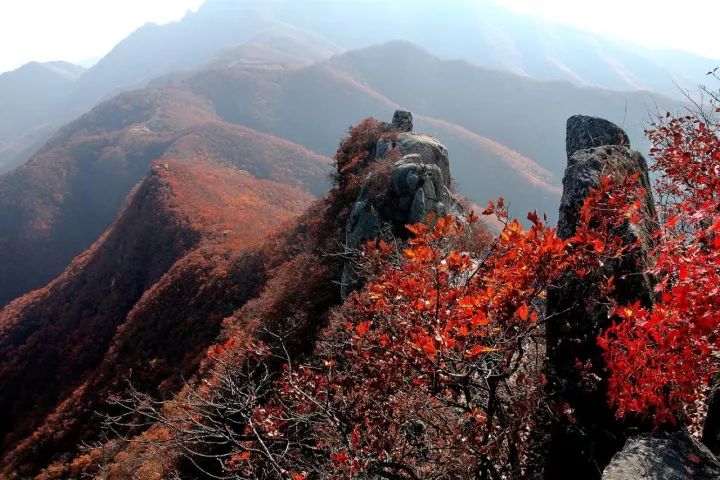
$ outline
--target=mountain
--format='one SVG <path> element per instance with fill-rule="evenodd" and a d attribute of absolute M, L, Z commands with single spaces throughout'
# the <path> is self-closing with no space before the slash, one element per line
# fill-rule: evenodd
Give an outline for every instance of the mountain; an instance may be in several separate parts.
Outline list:
<path fill-rule="evenodd" d="M 35 288 L 39 288 L 63 271 L 71 259 L 90 246 L 111 223 L 129 192 L 144 176 L 152 162 L 159 159 L 177 159 L 190 162 L 209 160 L 244 170 L 254 177 L 273 180 L 319 195 L 327 190 L 327 159 L 293 143 L 219 120 L 206 100 L 181 89 L 165 88 L 126 93 L 102 104 L 62 129 L 24 165 L 0 177 L 0 263 L 4 264 L 0 276 L 0 305 Z"/>
<path fill-rule="evenodd" d="M 634 144 L 643 147 L 642 133 L 651 109 L 678 110 L 682 105 L 670 99 L 642 92 L 618 92 L 557 82 L 541 81 L 480 67 L 463 61 L 443 60 L 414 45 L 403 42 L 390 43 L 349 52 L 310 64 L 297 58 L 290 48 L 260 48 L 256 43 L 228 50 L 200 68 L 156 79 L 149 88 L 114 97 L 59 131 L 26 165 L 0 178 L 0 259 L 6 267 L 0 274 L 0 305 L 51 280 L 109 225 L 132 186 L 141 179 L 149 163 L 157 158 L 208 158 L 234 163 L 258 177 L 284 182 L 319 195 L 325 192 L 327 162 L 320 155 L 331 156 L 337 147 L 332 139 L 341 137 L 349 125 L 368 114 L 385 119 L 398 107 L 415 111 L 417 129 L 443 139 L 454 158 L 454 170 L 459 191 L 478 205 L 500 196 L 512 199 L 518 212 L 537 210 L 554 218 L 565 156 L 562 136 L 564 119 L 577 111 L 604 116 L 624 126 Z"/>
<path fill-rule="evenodd" d="M 178 82 L 210 100 L 222 119 L 286 138 L 330 156 L 336 146 L 327 139 L 338 137 L 352 120 L 368 112 L 379 118 L 387 117 L 395 108 L 402 107 L 415 112 L 418 129 L 444 139 L 454 159 L 454 169 L 460 192 L 472 200 L 483 204 L 490 198 L 501 196 L 515 199 L 515 207 L 522 211 L 537 209 L 553 216 L 565 160 L 563 131 L 566 118 L 579 111 L 603 116 L 625 126 L 634 144 L 642 148 L 647 145 L 643 132 L 654 111 L 677 110 L 682 104 L 669 98 L 646 92 L 619 92 L 556 81 L 539 81 L 526 77 L 484 68 L 462 61 L 443 60 L 415 45 L 402 41 L 343 53 L 325 61 L 301 67 L 267 68 L 238 63 L 216 64 L 189 74 Z"/>
<path fill-rule="evenodd" d="M 716 65 L 717 61 L 678 51 L 656 50 L 612 40 L 507 10 L 490 1 L 457 0 L 450 8 L 435 3 L 399 0 L 390 4 L 376 0 L 351 0 L 346 2 L 315 0 L 300 3 L 287 0 L 250 1 L 246 0 L 209 0 L 196 12 L 187 14 L 182 20 L 164 25 L 147 24 L 134 32 L 75 80 L 60 107 L 17 123 L 14 109 L 0 112 L 0 173 L 22 163 L 60 126 L 104 100 L 124 91 L 144 87 L 157 78 L 231 58 L 245 63 L 299 65 L 317 62 L 340 52 L 396 40 L 409 41 L 442 58 L 461 58 L 475 65 L 540 80 L 561 80 L 575 85 L 627 91 L 649 90 L 677 98 L 681 95 L 675 85 L 692 89 L 705 80 L 704 73 Z M 24 110 L 31 111 L 44 102 L 21 102 Z M 2 139 L 2 128 L 8 129 L 8 138 Z"/>
<path fill-rule="evenodd" d="M 165 25 L 147 24 L 130 35 L 83 75 L 76 88 L 74 102 L 90 104 L 124 90 L 143 87 L 155 78 L 172 72 L 193 69 L 234 48 L 265 50 L 265 55 L 271 51 L 271 58 L 275 61 L 289 57 L 293 60 L 306 63 L 328 57 L 339 51 L 337 46 L 319 35 L 295 26 L 274 21 L 258 13 L 256 7 L 239 5 L 231 14 L 221 10 L 202 9 L 197 13 L 189 13 L 183 20 Z"/>
<path fill-rule="evenodd" d="M 29 127 L 40 124 L 46 121 L 72 92 L 79 77 L 84 73 L 85 68 L 63 62 L 51 62 L 45 63 L 31 62 L 15 70 L 0 75 L 0 107 L 4 113 L 0 121 L 0 144 L 5 143 Z"/>
<path fill-rule="evenodd" d="M 668 50 L 656 50 L 611 39 L 515 12 L 488 0 L 455 0 L 451 5 L 421 0 L 398 0 L 390 3 L 379 0 L 354 0 L 340 1 L 310 0 L 300 3 L 289 0 L 268 0 L 259 5 L 248 0 L 209 0 L 194 16 L 201 17 L 221 14 L 226 18 L 234 16 L 246 18 L 250 16 L 284 22 L 315 32 L 350 50 L 393 40 L 406 40 L 417 44 L 442 57 L 461 58 L 481 66 L 544 80 L 564 80 L 579 84 L 618 90 L 651 90 L 674 96 L 680 96 L 673 81 L 684 87 L 693 88 L 704 80 L 704 74 L 717 63 L 717 59 L 709 59 L 688 53 Z"/>
<path fill-rule="evenodd" d="M 46 124 L 52 120 L 74 89 L 76 81 L 85 72 L 84 68 L 65 62 L 49 62 L 45 63 L 31 62 L 13 71 L 0 74 L 0 148 L 0 173 L 9 170 L 23 160 L 23 150 L 35 146 L 34 137 L 41 135 L 48 129 Z"/>
<path fill-rule="evenodd" d="M 158 77 L 231 57 L 245 62 L 301 65 L 328 58 L 339 51 L 339 47 L 317 35 L 292 26 L 273 22 L 249 22 L 244 28 L 240 22 L 245 17 L 209 15 L 190 16 L 182 22 L 161 26 L 149 24 L 136 31 L 88 70 L 60 62 L 45 64 L 33 63 L 0 76 L 0 132 L 0 174 L 23 163 L 63 124 L 84 113 L 100 102 L 125 91 L 144 87 Z"/>
<path fill-rule="evenodd" d="M 565 167 L 564 142 L 565 119 L 579 111 L 609 119 L 626 128 L 633 144 L 643 148 L 647 146 L 644 131 L 656 112 L 677 111 L 683 106 L 680 102 L 651 92 L 637 91 L 620 92 L 599 88 L 580 86 L 558 81 L 539 81 L 531 78 L 479 67 L 465 61 L 440 59 L 415 45 L 404 42 L 392 42 L 385 44 L 349 52 L 329 60 L 330 68 L 344 72 L 376 91 L 415 112 L 439 118 L 456 124 L 501 143 L 532 159 L 550 171 L 557 180 L 561 178 Z"/>
<path fill-rule="evenodd" d="M 256 296 L 264 274 L 250 251 L 278 228 L 300 213 L 310 202 L 313 196 L 289 185 L 257 178 L 233 164 L 222 164 L 206 159 L 192 163 L 176 160 L 158 161 L 131 194 L 117 219 L 90 248 L 74 259 L 61 275 L 43 288 L 18 299 L 0 312 L 0 382 L 4 387 L 0 399 L 0 439 L 3 467 L 16 472 L 14 465 L 23 465 L 28 454 L 35 460 L 47 458 L 59 448 L 71 449 L 97 427 L 100 419 L 93 414 L 95 407 L 103 405 L 109 394 L 125 388 L 124 375 L 134 371 L 133 382 L 159 392 L 175 390 L 196 370 L 206 350 L 219 332 L 221 321 L 247 299 Z"/>
<path fill-rule="evenodd" d="M 88 441 L 104 450 L 101 412 L 113 414 L 107 400 L 127 396 L 131 387 L 166 399 L 183 390 L 187 382 L 204 382 L 211 344 L 244 330 L 250 338 L 262 339 L 264 330 L 280 328 L 288 335 L 288 349 L 309 352 L 332 307 L 340 303 L 339 281 L 346 257 L 335 254 L 343 243 L 345 228 L 362 185 L 339 179 L 329 194 L 311 204 L 311 195 L 292 186 L 254 177 L 246 170 L 207 156 L 198 160 L 157 160 L 130 195 L 114 223 L 53 282 L 12 302 L 0 311 L 0 448 L 0 477 L 80 478 L 98 467 L 97 449 L 85 454 L 77 445 Z M 167 465 L 133 451 L 135 444 L 109 442 L 107 460 L 114 465 L 109 478 L 161 478 Z M 339 151 L 351 157 L 363 153 L 357 145 L 363 130 L 356 129 L 342 141 Z M 381 136 L 382 123 L 375 121 L 369 140 L 376 144 Z M 355 174 L 362 180 L 370 170 L 367 166 Z M 433 140 L 418 134 L 416 140 L 433 144 Z M 184 144 L 175 142 L 176 153 L 184 150 Z"/>

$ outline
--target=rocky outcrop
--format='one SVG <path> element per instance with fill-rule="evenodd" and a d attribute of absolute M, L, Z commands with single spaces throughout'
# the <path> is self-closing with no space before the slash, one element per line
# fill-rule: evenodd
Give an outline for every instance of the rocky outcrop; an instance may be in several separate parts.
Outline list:
<path fill-rule="evenodd" d="M 593 273 L 581 278 L 569 271 L 558 286 L 549 291 L 547 305 L 548 322 L 546 330 L 547 338 L 549 391 L 558 410 L 566 412 L 553 422 L 545 475 L 547 479 L 567 478 L 599 479 L 603 468 L 623 445 L 625 438 L 625 428 L 615 420 L 613 410 L 608 406 L 604 364 L 596 339 L 609 325 L 607 306 L 600 299 L 598 280 L 601 276 Z M 625 133 L 609 121 L 574 115 L 568 121 L 567 144 L 568 164 L 563 181 L 563 189 L 557 233 L 564 239 L 574 235 L 580 209 L 591 188 L 599 186 L 602 174 L 621 178 L 637 173 L 650 193 L 647 164 L 641 154 L 630 149 Z M 616 300 L 622 304 L 640 301 L 646 305 L 652 304 L 652 280 L 645 274 L 651 243 L 651 222 L 637 224 L 625 224 L 616 232 L 627 245 L 640 245 L 621 258 L 607 263 L 602 276 L 616 278 Z M 649 193 L 645 199 L 645 210 L 650 219 L 656 215 L 652 197 Z"/>
<path fill-rule="evenodd" d="M 601 146 L 614 145 L 630 147 L 630 142 L 626 133 L 620 128 L 614 124 L 604 119 L 580 115 L 576 115 L 569 118 L 566 125 L 566 146 L 567 158 L 571 159 L 574 154 L 578 151 Z"/>
<path fill-rule="evenodd" d="M 392 125 L 398 129 L 402 132 L 412 132 L 414 127 L 412 112 L 402 110 L 398 110 L 394 112 L 392 121 Z"/>
<path fill-rule="evenodd" d="M 677 433 L 661 438 L 645 434 L 629 438 L 623 449 L 615 455 L 610 463 L 605 469 L 601 480 L 708 480 L 720 478 L 720 462 L 706 447 L 686 433 Z"/>
<path fill-rule="evenodd" d="M 441 216 L 450 215 L 462 216 L 462 208 L 450 189 L 451 181 L 447 149 L 439 142 L 430 136 L 404 131 L 393 141 L 380 140 L 375 148 L 374 162 L 386 160 L 392 152 L 400 157 L 389 170 L 389 175 L 386 171 L 371 173 L 365 180 L 347 223 L 345 249 L 349 256 L 369 240 L 385 237 L 402 239 L 407 236 L 406 225 L 425 221 L 431 213 Z M 350 259 L 345 266 L 341 285 L 343 298 L 360 286 L 361 281 Z M 393 125 L 399 129 L 412 128 L 412 116 L 409 112 L 397 111 L 393 119 Z M 378 184 L 385 186 L 377 189 Z"/>

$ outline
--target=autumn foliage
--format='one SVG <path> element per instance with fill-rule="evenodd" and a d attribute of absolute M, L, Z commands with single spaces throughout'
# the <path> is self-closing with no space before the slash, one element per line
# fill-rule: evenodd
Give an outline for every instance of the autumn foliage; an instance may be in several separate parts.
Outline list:
<path fill-rule="evenodd" d="M 351 298 L 339 316 L 347 331 L 345 363 L 349 369 L 343 376 L 343 397 L 353 399 L 353 424 L 348 426 L 360 439 L 343 452 L 345 469 L 378 470 L 409 478 L 469 477 L 478 475 L 521 474 L 523 467 L 525 438 L 532 428 L 532 415 L 542 396 L 543 380 L 538 364 L 527 361 L 541 350 L 539 339 L 544 291 L 566 267 L 566 243 L 557 238 L 553 229 L 544 225 L 534 214 L 530 216 L 532 226 L 526 230 L 517 220 L 508 221 L 502 203 L 490 206 L 486 213 L 497 213 L 504 225 L 502 233 L 481 252 L 458 251 L 459 238 L 471 225 L 449 217 L 408 227 L 414 235 L 398 260 L 392 262 L 360 293 Z M 379 242 L 373 254 L 388 258 L 394 248 Z"/>
<path fill-rule="evenodd" d="M 556 415 L 563 405 L 552 404 L 545 375 L 545 324 L 554 320 L 545 310 L 546 292 L 563 283 L 569 274 L 596 286 L 597 297 L 613 324 L 597 339 L 606 365 L 575 365 L 581 375 L 599 372 L 607 377 L 609 401 L 621 419 L 639 419 L 661 429 L 698 418 L 705 389 L 717 368 L 712 360 L 719 352 L 718 312 L 720 206 L 715 192 L 720 191 L 720 142 L 716 125 L 693 117 L 667 118 L 650 131 L 658 178 L 658 218 L 648 204 L 647 177 L 617 171 L 603 175 L 579 209 L 573 236 L 564 240 L 534 212 L 524 222 L 510 218 L 504 199 L 489 203 L 482 216 L 493 216 L 501 231 L 490 237 L 477 216 L 429 218 L 426 223 L 408 225 L 406 242 L 372 241 L 357 256 L 367 277 L 364 286 L 342 303 L 332 283 L 339 275 L 344 258 L 333 254 L 347 216 L 347 198 L 353 198 L 374 144 L 385 134 L 378 122 L 367 121 L 352 130 L 337 154 L 336 190 L 305 214 L 295 226 L 273 238 L 259 250 L 270 265 L 262 293 L 224 320 L 220 343 L 209 348 L 197 383 L 187 385 L 178 395 L 167 401 L 133 390 L 131 399 L 116 398 L 113 428 L 125 440 L 137 439 L 160 457 L 168 469 L 186 470 L 226 478 L 282 479 L 419 478 L 523 478 L 532 467 L 532 437 L 544 410 Z M 640 260 L 655 288 L 654 301 L 627 303 L 623 290 L 629 279 L 613 277 L 611 265 Z M 116 458 L 114 469 L 132 464 Z M 644 238 L 629 235 L 641 228 Z"/>
<path fill-rule="evenodd" d="M 638 416 L 650 418 L 656 426 L 697 420 L 710 377 L 718 371 L 716 359 L 720 349 L 720 235 L 720 149 L 719 124 L 710 118 L 695 116 L 672 117 L 668 116 L 647 132 L 653 144 L 654 169 L 658 176 L 656 188 L 662 217 L 656 232 L 655 265 L 650 269 L 656 280 L 656 302 L 652 308 L 643 308 L 638 304 L 617 306 L 615 313 L 618 322 L 600 339 L 611 372 L 610 383 L 611 400 L 621 417 Z"/>

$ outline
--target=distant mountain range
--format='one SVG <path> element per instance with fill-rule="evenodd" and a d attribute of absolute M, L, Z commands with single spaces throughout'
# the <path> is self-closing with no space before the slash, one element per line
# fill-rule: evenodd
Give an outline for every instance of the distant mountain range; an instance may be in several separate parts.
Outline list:
<path fill-rule="evenodd" d="M 545 81 L 479 66 L 465 61 L 440 59 L 417 45 L 399 41 L 333 55 L 339 48 L 321 36 L 290 25 L 283 30 L 276 22 L 244 44 L 220 48 L 202 62 L 200 53 L 183 65 L 200 64 L 197 68 L 163 73 L 180 65 L 161 46 L 170 41 L 165 36 L 189 35 L 221 12 L 225 2 L 213 2 L 184 20 L 166 27 L 143 27 L 154 33 L 147 38 L 135 33 L 86 74 L 69 65 L 34 66 L 69 92 L 87 92 L 103 78 L 113 80 L 118 88 L 124 77 L 98 73 L 114 64 L 127 73 L 139 65 L 130 50 L 146 45 L 145 63 L 156 66 L 136 78 L 140 84 L 155 75 L 150 87 L 113 98 L 61 129 L 22 167 L 0 178 L 0 258 L 5 266 L 0 275 L 0 305 L 55 278 L 73 257 L 87 248 L 112 221 L 124 199 L 155 158 L 178 158 L 193 161 L 206 155 L 225 163 L 253 164 L 246 169 L 259 178 L 279 179 L 274 172 L 292 171 L 292 178 L 303 180 L 292 184 L 319 195 L 325 191 L 326 160 L 347 128 L 369 114 L 384 119 L 399 107 L 415 112 L 417 129 L 442 139 L 449 148 L 460 193 L 480 204 L 502 195 L 511 200 L 515 212 L 538 210 L 554 217 L 564 165 L 563 128 L 566 117 L 579 112 L 605 117 L 625 127 L 635 145 L 643 146 L 643 129 L 654 110 L 679 109 L 679 102 L 650 92 L 619 92 L 558 81 Z M 168 60 L 147 63 L 153 52 Z M 53 105 L 61 104 L 62 93 L 53 96 Z M 298 163 L 297 158 L 313 159 L 311 163 Z M 44 126 L 40 138 L 51 130 Z M 280 181 L 290 181 L 284 172 Z"/>
<path fill-rule="evenodd" d="M 331 190 L 332 157 L 349 128 L 369 116 L 387 120 L 399 108 L 413 111 L 416 131 L 433 135 L 447 147 L 456 188 L 472 206 L 500 196 L 507 198 L 516 217 L 535 209 L 555 220 L 566 159 L 564 132 L 567 117 L 579 113 L 604 117 L 624 127 L 636 147 L 645 148 L 643 130 L 654 113 L 683 108 L 672 83 L 695 85 L 713 61 L 677 52 L 656 51 L 622 44 L 506 11 L 488 2 L 460 0 L 442 8 L 418 1 L 209 0 L 200 10 L 171 25 L 144 25 L 88 70 L 65 63 L 31 64 L 0 76 L 0 453 L 0 475 L 30 477 L 46 469 L 41 478 L 75 478 L 65 468 L 83 468 L 88 458 L 76 458 L 78 442 L 97 438 L 99 419 L 90 415 L 103 407 L 108 395 L 124 392 L 126 377 L 153 394 L 170 396 L 194 375 L 230 315 L 261 329 L 266 318 L 297 320 L 297 338 L 304 342 L 340 298 L 336 283 L 343 263 L 335 251 L 343 241 L 345 221 L 358 193 Z"/>
<path fill-rule="evenodd" d="M 562 129 L 565 118 L 579 110 L 625 121 L 633 140 L 641 138 L 642 124 L 653 99 L 646 93 L 621 93 L 554 82 L 543 82 L 478 67 L 464 62 L 441 60 L 410 44 L 396 42 L 345 54 L 312 64 L 289 62 L 284 54 L 272 64 L 276 50 L 255 46 L 227 51 L 217 60 L 199 70 L 155 81 L 151 88 L 117 96 L 62 129 L 23 166 L 0 178 L 0 258 L 5 266 L 0 276 L 0 303 L 31 289 L 39 287 L 60 273 L 69 260 L 88 246 L 111 222 L 126 195 L 156 158 L 179 158 L 190 161 L 207 156 L 222 162 L 235 162 L 259 178 L 276 178 L 289 182 L 287 171 L 303 183 L 296 184 L 318 195 L 325 191 L 323 157 L 332 155 L 347 126 L 369 114 L 386 119 L 398 107 L 411 108 L 417 115 L 417 129 L 441 138 L 449 148 L 460 191 L 478 204 L 502 195 L 511 200 L 518 212 L 535 209 L 552 214 L 559 195 L 564 158 Z M 675 106 L 670 99 L 659 99 L 668 108 Z M 311 163 L 298 163 L 298 158 L 312 159 Z M 266 55 L 264 62 L 248 61 Z"/>
<path fill-rule="evenodd" d="M 319 61 L 339 52 L 396 40 L 409 41 L 442 58 L 459 58 L 476 65 L 539 80 L 559 80 L 582 86 L 593 86 L 622 91 L 649 90 L 673 97 L 679 97 L 678 86 L 691 89 L 705 80 L 704 74 L 716 65 L 717 61 L 678 51 L 658 50 L 627 44 L 513 12 L 486 0 L 456 0 L 450 7 L 436 3 L 405 0 L 382 2 L 378 0 L 319 1 L 267 0 L 263 2 L 247 0 L 209 0 L 195 13 L 190 13 L 180 21 L 160 26 L 149 23 L 131 34 L 91 68 L 83 72 L 80 67 L 30 64 L 0 78 L 0 172 L 8 170 L 25 160 L 55 128 L 88 110 L 98 102 L 122 91 L 142 87 L 157 77 L 173 72 L 196 68 L 235 49 L 251 51 L 245 62 L 261 62 L 270 55 L 275 61 L 282 56 L 285 62 L 305 63 Z M 39 85 L 53 74 L 60 85 L 49 85 L 36 95 L 13 90 L 10 78 L 33 76 L 22 84 Z M 71 72 L 70 77 L 59 74 L 57 70 Z M 22 100 L 33 98 L 30 105 Z"/>

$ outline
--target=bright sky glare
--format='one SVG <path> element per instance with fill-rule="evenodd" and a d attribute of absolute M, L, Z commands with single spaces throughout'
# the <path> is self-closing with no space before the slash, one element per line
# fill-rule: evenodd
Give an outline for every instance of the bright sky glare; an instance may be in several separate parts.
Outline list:
<path fill-rule="evenodd" d="M 203 0 L 0 0 L 0 72 L 14 69 L 30 61 L 41 61 L 62 60 L 79 63 L 98 58 L 110 51 L 112 47 L 136 29 L 149 22 L 164 23 L 180 19 L 189 10 L 197 10 Z"/>
<path fill-rule="evenodd" d="M 65 60 L 77 63 L 99 58 L 130 33 L 147 22 L 164 23 L 180 19 L 189 10 L 196 10 L 204 0 L 2 0 L 0 6 L 0 72 L 13 69 L 29 61 Z M 598 33 L 655 47 L 666 47 L 689 51 L 714 58 L 720 58 L 720 44 L 717 40 L 717 20 L 720 16 L 720 0 L 605 0 L 601 2 L 585 0 L 491 0 L 515 10 Z M 451 8 L 452 0 L 432 0 L 442 2 Z"/>
<path fill-rule="evenodd" d="M 573 26 L 588 31 L 657 48 L 669 48 L 691 52 L 714 59 L 720 59 L 720 43 L 717 39 L 717 20 L 720 16 L 720 0 L 604 0 L 600 1 L 578 0 L 491 0 L 495 2 L 520 12 L 531 14 L 538 17 Z"/>

